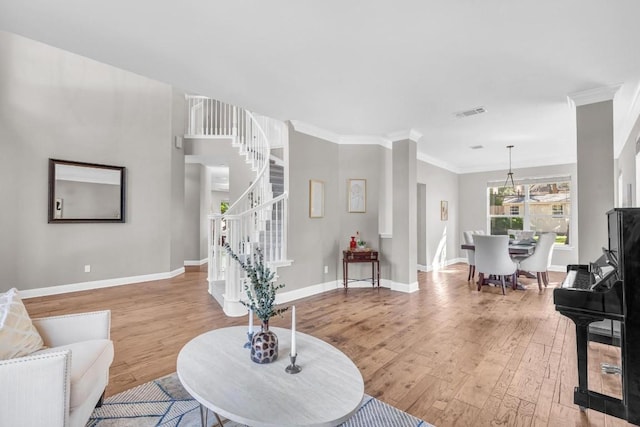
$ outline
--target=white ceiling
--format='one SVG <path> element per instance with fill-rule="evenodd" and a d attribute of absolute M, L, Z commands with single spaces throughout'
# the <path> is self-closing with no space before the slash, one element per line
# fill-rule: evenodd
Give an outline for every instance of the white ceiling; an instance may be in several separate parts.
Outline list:
<path fill-rule="evenodd" d="M 514 0 L 318 1 L 275 1 L 149 0 L 100 2 L 83 0 L 2 0 L 0 7 L 0 29 L 13 32 L 201 94 L 284 120 L 295 120 L 341 135 L 382 136 L 412 129 L 422 134 L 417 151 L 458 172 L 508 168 L 507 144 L 513 144 L 513 167 L 575 162 L 575 116 L 566 99 L 568 94 L 615 84 L 623 84 L 614 101 L 616 154 L 629 134 L 630 125 L 640 108 L 636 102 L 640 70 L 640 57 L 638 53 L 640 5 L 639 0 Z M 488 113 L 463 119 L 455 118 L 454 113 L 484 105 Z M 484 145 L 484 149 L 471 151 L 472 145 Z"/>

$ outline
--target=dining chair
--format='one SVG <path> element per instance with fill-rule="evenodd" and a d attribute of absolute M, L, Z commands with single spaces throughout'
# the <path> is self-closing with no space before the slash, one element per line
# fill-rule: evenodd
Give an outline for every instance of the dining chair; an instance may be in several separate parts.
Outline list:
<path fill-rule="evenodd" d="M 519 261 L 519 270 L 523 271 L 527 271 L 531 273 L 535 272 L 536 274 L 539 290 L 542 290 L 542 282 L 544 282 L 544 286 L 548 287 L 548 269 L 551 264 L 552 252 L 556 237 L 556 233 L 551 232 L 547 233 L 541 234 L 536 245 L 534 253 L 530 256 Z"/>
<path fill-rule="evenodd" d="M 485 275 L 494 275 L 499 276 L 503 295 L 506 294 L 505 278 L 510 276 L 513 289 L 516 289 L 516 278 L 517 264 L 510 259 L 509 252 L 509 237 L 506 235 L 473 235 L 475 247 L 475 261 L 476 269 L 479 274 L 478 291 L 481 291 Z"/>
<path fill-rule="evenodd" d="M 467 248 L 467 261 L 469 266 L 468 281 L 475 277 L 475 251 Z M 473 245 L 474 243 L 473 237 L 474 231 L 463 231 L 463 240 L 465 244 Z"/>

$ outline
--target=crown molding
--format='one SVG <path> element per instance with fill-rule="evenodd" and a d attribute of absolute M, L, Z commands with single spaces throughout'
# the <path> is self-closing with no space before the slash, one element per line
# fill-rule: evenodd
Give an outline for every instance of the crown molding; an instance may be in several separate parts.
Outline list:
<path fill-rule="evenodd" d="M 350 145 L 379 145 L 391 149 L 392 147 L 392 142 L 385 138 L 377 136 L 359 135 L 348 135 L 340 137 L 340 140 L 339 144 Z"/>
<path fill-rule="evenodd" d="M 384 137 L 372 135 L 340 135 L 332 132 L 301 121 L 297 121 L 292 120 L 291 123 L 296 131 L 302 133 L 319 138 L 341 145 L 380 145 L 391 149 L 391 141 Z"/>
<path fill-rule="evenodd" d="M 385 137 L 393 142 L 404 140 L 411 140 L 417 143 L 421 137 L 422 138 L 423 134 L 413 129 L 408 130 L 398 131 L 385 135 Z"/>
<path fill-rule="evenodd" d="M 588 90 L 571 93 L 567 95 L 571 105 L 578 106 L 586 105 L 614 99 L 616 93 L 621 88 L 622 84 L 615 84 L 613 85 L 605 86 Z"/>
<path fill-rule="evenodd" d="M 416 142 L 422 137 L 422 134 L 412 129 L 405 131 L 396 132 L 382 136 L 360 135 L 346 135 L 342 136 L 301 121 L 291 120 L 290 122 L 296 131 L 302 133 L 341 145 L 378 145 L 388 149 L 392 149 L 393 142 L 407 139 Z M 418 152 L 416 158 L 421 161 L 425 162 L 449 171 L 460 174 L 465 172 L 446 162 L 422 153 Z"/>
<path fill-rule="evenodd" d="M 339 144 L 342 136 L 332 132 L 301 121 L 295 120 L 290 121 L 295 131 L 302 133 L 322 139 L 334 143 Z"/>
<path fill-rule="evenodd" d="M 575 164 L 577 161 L 575 157 L 569 158 L 564 158 L 560 159 L 556 157 L 551 156 L 544 159 L 535 161 L 520 161 L 512 168 L 515 176 L 517 177 L 519 171 L 526 168 L 533 168 L 550 166 Z M 493 164 L 485 164 L 472 167 L 460 168 L 458 174 L 478 173 L 485 172 L 502 172 L 506 173 L 508 169 L 504 165 L 500 166 Z"/>
<path fill-rule="evenodd" d="M 425 162 L 457 174 L 463 173 L 463 171 L 457 167 L 441 160 L 420 152 L 417 152 L 417 159 L 420 161 Z"/>

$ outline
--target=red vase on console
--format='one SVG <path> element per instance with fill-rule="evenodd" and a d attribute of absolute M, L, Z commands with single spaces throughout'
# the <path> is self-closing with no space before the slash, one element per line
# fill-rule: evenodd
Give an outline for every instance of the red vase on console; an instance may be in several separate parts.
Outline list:
<path fill-rule="evenodd" d="M 356 249 L 357 245 L 357 243 L 355 239 L 355 236 L 351 236 L 350 246 L 350 250 L 352 250 Z"/>

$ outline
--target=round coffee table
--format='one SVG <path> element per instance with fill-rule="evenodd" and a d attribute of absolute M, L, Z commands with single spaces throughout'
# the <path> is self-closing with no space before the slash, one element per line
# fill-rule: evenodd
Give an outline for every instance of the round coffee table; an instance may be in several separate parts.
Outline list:
<path fill-rule="evenodd" d="M 291 331 L 283 328 L 270 328 L 279 338 L 279 357 L 275 362 L 268 364 L 258 364 L 251 361 L 249 350 L 242 347 L 247 340 L 246 327 L 230 327 L 211 331 L 201 335 L 188 342 L 179 353 L 177 361 L 177 374 L 184 388 L 203 406 L 228 419 L 251 426 L 277 427 L 288 426 L 336 426 L 347 420 L 358 410 L 364 395 L 364 384 L 361 373 L 352 361 L 338 349 L 323 341 L 309 335 L 297 332 L 296 336 L 298 357 L 295 363 L 303 369 L 299 374 L 286 374 L 285 369 L 290 363 L 289 356 Z"/>

